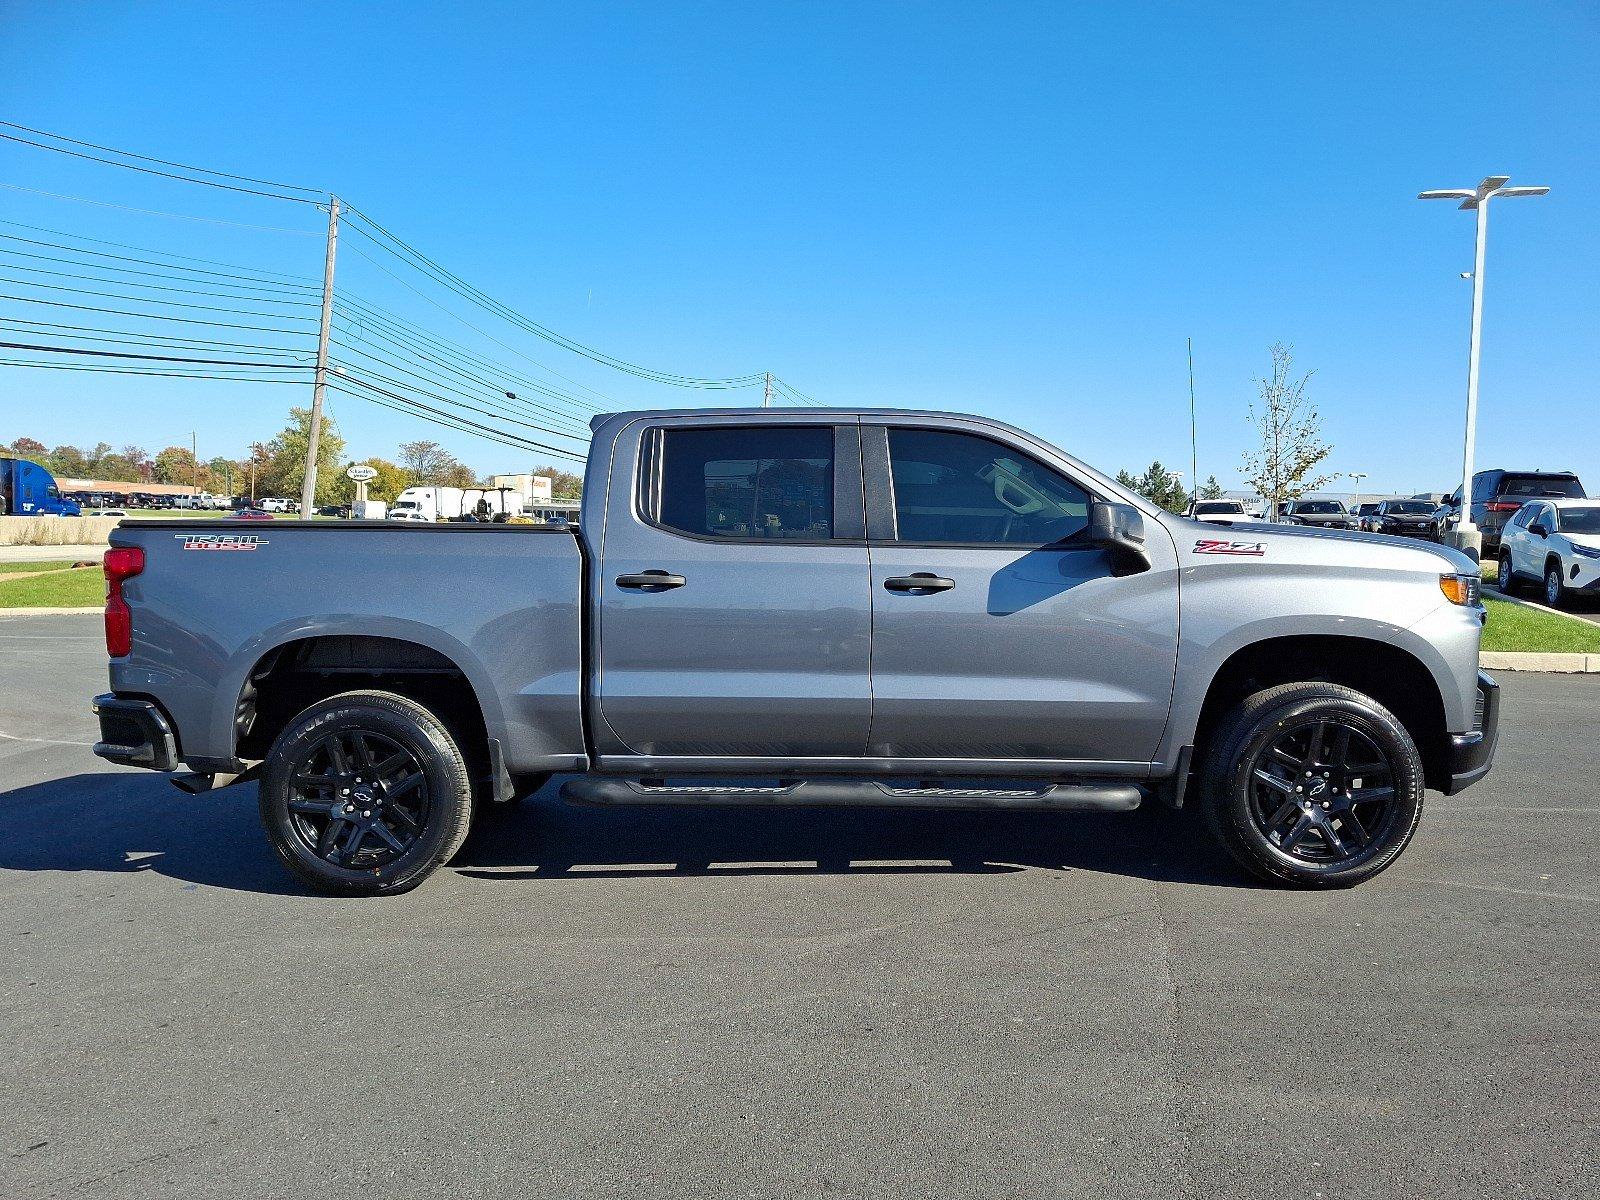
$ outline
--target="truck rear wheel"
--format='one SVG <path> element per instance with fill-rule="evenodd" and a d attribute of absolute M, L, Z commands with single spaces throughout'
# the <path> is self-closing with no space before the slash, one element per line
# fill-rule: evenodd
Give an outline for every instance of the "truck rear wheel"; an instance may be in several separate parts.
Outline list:
<path fill-rule="evenodd" d="M 264 764 L 259 796 L 262 821 L 271 844 L 290 871 L 309 886 L 333 895 L 397 894 L 414 887 L 457 852 L 466 837 L 473 814 L 471 776 L 459 748 L 444 725 L 422 705 L 399 695 L 380 691 L 355 691 L 334 696 L 302 711 L 278 736 Z"/>
<path fill-rule="evenodd" d="M 1420 820 L 1424 789 L 1423 765 L 1413 739 L 1394 715 L 1372 698 L 1345 686 L 1323 683 L 1293 683 L 1264 690 L 1249 697 L 1223 720 L 1204 751 L 1200 773 L 1202 805 L 1213 834 L 1241 865 L 1261 879 L 1303 887 L 1347 887 L 1375 875 L 1395 861 L 1410 841 Z"/>

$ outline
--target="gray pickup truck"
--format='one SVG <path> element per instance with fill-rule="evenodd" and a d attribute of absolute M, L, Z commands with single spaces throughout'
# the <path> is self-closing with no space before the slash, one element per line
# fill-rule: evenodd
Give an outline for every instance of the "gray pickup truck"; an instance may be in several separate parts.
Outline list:
<path fill-rule="evenodd" d="M 1278 526 L 1204 524 L 1168 514 L 1036 437 L 989 419 L 923 411 L 640 411 L 596 418 L 577 526 L 336 522 L 124 521 L 110 539 L 106 625 L 112 692 L 97 698 L 104 759 L 171 772 L 192 792 L 255 777 L 269 841 L 295 876 L 330 893 L 389 894 L 415 885 L 459 850 L 475 811 L 524 797 L 561 772 L 567 801 L 603 805 L 853 805 L 1107 812 L 1196 799 L 1219 841 L 1256 876 L 1300 886 L 1352 885 L 1393 863 L 1418 826 L 1425 787 L 1453 794 L 1489 771 L 1496 739 L 1498 687 L 1477 669 L 1483 613 L 1475 564 L 1456 552 L 1389 537 Z"/>

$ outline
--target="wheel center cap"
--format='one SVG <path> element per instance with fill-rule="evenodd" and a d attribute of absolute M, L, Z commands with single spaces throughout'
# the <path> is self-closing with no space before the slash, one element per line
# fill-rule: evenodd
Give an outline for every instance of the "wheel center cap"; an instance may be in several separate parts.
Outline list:
<path fill-rule="evenodd" d="M 1328 785 L 1327 780 L 1318 778 L 1308 787 L 1308 794 L 1312 797 L 1320 796 L 1326 789 Z"/>

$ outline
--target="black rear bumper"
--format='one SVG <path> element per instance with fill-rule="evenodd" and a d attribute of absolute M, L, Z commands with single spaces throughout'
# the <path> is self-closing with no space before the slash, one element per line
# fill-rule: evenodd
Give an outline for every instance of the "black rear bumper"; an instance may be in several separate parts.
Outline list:
<path fill-rule="evenodd" d="M 170 723 L 157 705 L 149 700 L 122 697 L 109 693 L 95 697 L 92 706 L 100 722 L 101 738 L 93 747 L 93 754 L 112 762 L 162 771 L 175 771 L 179 764 L 177 744 Z"/>
<path fill-rule="evenodd" d="M 1480 671 L 1478 679 L 1474 729 L 1466 733 L 1450 734 L 1450 756 L 1448 785 L 1444 790 L 1448 796 L 1458 793 L 1484 777 L 1491 769 L 1497 743 L 1500 700 L 1500 689 L 1491 677 Z"/>

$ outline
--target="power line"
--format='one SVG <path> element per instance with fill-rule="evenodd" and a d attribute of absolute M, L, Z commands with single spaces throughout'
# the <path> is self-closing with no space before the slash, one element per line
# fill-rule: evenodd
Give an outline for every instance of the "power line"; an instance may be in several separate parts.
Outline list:
<path fill-rule="evenodd" d="M 586 408 L 593 407 L 576 398 L 512 372 L 417 330 L 412 335 L 419 340 L 411 341 L 390 331 L 404 322 L 389 322 L 360 311 L 364 306 L 357 305 L 354 312 L 342 302 L 336 302 L 337 316 L 347 324 L 356 326 L 358 337 L 372 336 L 416 357 L 503 394 L 508 394 L 503 382 L 494 382 L 460 366 L 459 362 L 499 375 L 501 379 L 554 400 L 564 401 Z M 531 400 L 526 403 L 584 427 L 588 418 L 565 412 Z"/>
<path fill-rule="evenodd" d="M 0 293 L 0 299 L 52 307 L 153 320 L 191 324 L 213 327 L 280 333 L 302 336 L 308 331 L 271 326 L 244 325 L 208 319 L 183 317 L 166 314 L 141 312 L 87 305 L 83 305 L 43 298 Z M 284 314 L 254 314 L 281 318 Z"/>
<path fill-rule="evenodd" d="M 0 138 L 84 160 L 136 171 L 143 173 L 245 194 L 306 204 L 317 205 L 316 200 L 211 180 L 159 170 L 45 143 L 13 134 L 0 132 Z M 229 178 L 241 178 L 201 168 L 191 168 L 184 166 L 185 170 L 201 171 Z M 114 149 L 111 153 L 137 158 L 145 157 Z M 8 125 L 13 128 L 23 128 L 1 120 L 0 125 Z M 59 134 L 40 134 L 46 137 L 59 138 Z M 316 193 L 317 189 L 304 188 L 299 190 Z"/>
<path fill-rule="evenodd" d="M 84 261 L 55 254 L 43 254 L 0 246 L 0 255 L 15 257 L 122 274 L 231 287 L 241 290 L 264 290 L 305 295 L 315 294 L 315 285 L 303 283 L 286 283 L 268 278 L 220 272 L 96 252 L 68 246 L 62 246 L 0 233 L 0 239 L 120 262 L 138 262 L 162 268 L 157 271 L 114 265 L 114 262 Z M 227 282 L 235 279 L 252 280 L 245 283 Z M 189 276 L 214 276 L 218 277 L 194 279 Z"/>
<path fill-rule="evenodd" d="M 14 359 L 0 359 L 0 365 L 55 370 L 197 379 L 228 382 L 290 383 L 304 386 L 304 379 L 268 379 L 254 373 L 236 373 L 228 371 L 213 373 L 202 373 L 164 370 L 134 366 L 120 367 L 101 365 L 83 365 L 54 362 L 37 362 Z M 272 367 L 269 371 L 304 373 L 302 368 Z"/>
<path fill-rule="evenodd" d="M 46 289 L 119 300 L 128 300 L 198 310 L 267 317 L 277 319 L 316 321 L 314 316 L 299 316 L 292 313 L 277 313 L 189 303 L 146 296 L 106 292 L 60 284 L 53 284 L 27 280 L 18 280 L 0 274 L 0 282 L 26 287 Z M 210 295 L 222 295 L 198 291 L 193 294 Z M 311 307 L 315 306 L 306 301 L 306 306 Z"/>
<path fill-rule="evenodd" d="M 174 260 L 205 263 L 212 266 L 225 266 L 248 274 L 239 277 L 271 277 L 302 282 L 316 286 L 317 282 L 313 277 L 276 272 L 210 259 L 184 255 L 147 247 L 87 237 L 80 234 L 0 218 L 0 224 L 104 246 L 133 250 Z M 86 254 L 154 265 L 169 265 L 163 263 L 68 246 L 0 233 L 0 237 Z M 195 268 L 180 268 L 208 274 L 223 274 L 220 272 L 202 272 Z"/>
<path fill-rule="evenodd" d="M 430 384 L 468 400 L 491 402 L 497 408 L 504 408 L 503 396 L 519 405 L 528 404 L 489 384 L 482 385 L 491 395 L 487 397 L 463 390 L 434 375 L 414 369 L 386 357 L 336 339 L 334 344 L 343 351 L 360 356 L 423 383 Z M 524 406 L 515 410 L 523 415 L 549 420 L 554 419 L 565 420 L 582 430 L 582 424 L 552 410 L 530 411 Z M 534 426 L 550 433 L 579 440 L 587 440 L 584 434 L 541 426 Z M 400 386 L 410 386 L 398 380 L 390 380 Z"/>
<path fill-rule="evenodd" d="M 233 292 L 219 291 L 190 287 L 174 287 L 134 280 L 125 280 L 98 275 L 84 274 L 45 267 L 37 267 L 16 263 L 0 263 L 0 267 L 59 278 L 111 284 L 124 287 L 235 299 L 246 299 L 256 302 L 293 305 L 307 305 L 313 303 L 303 297 L 291 300 L 278 298 L 258 287 L 249 285 L 217 284 L 213 286 L 233 288 Z M 163 276 L 150 272 L 126 272 L 189 283 L 196 282 L 173 276 Z M 26 255 L 31 258 L 48 262 L 65 262 L 44 256 Z M 22 257 L 19 253 L 0 247 L 0 255 Z M 238 295 L 239 292 L 258 292 L 258 295 Z M 68 265 L 83 265 L 69 262 Z"/>
<path fill-rule="evenodd" d="M 134 360 L 228 367 L 280 367 L 280 364 L 268 362 L 183 357 L 100 350 L 42 344 L 18 343 L 0 341 L 0 349 L 64 354 Z M 310 369 L 306 368 L 281 368 L 286 369 Z"/>
<path fill-rule="evenodd" d="M 16 191 L 55 199 L 75 202 L 110 209 L 208 224 L 307 237 L 317 236 L 315 231 L 263 225 L 139 207 L 112 203 L 73 195 L 26 187 L 0 180 L 0 186 Z"/>
<path fill-rule="evenodd" d="M 722 378 L 700 378 L 659 371 L 608 355 L 535 322 L 452 273 L 380 225 L 360 210 L 351 206 L 349 210 L 354 217 L 377 231 L 377 235 L 352 225 L 364 237 L 456 294 L 545 340 L 598 363 L 650 381 L 676 386 L 716 390 L 728 390 L 752 386 L 764 379 L 761 373 Z"/>
<path fill-rule="evenodd" d="M 326 189 L 313 188 L 229 173 L 153 157 L 80 140 L 28 127 L 14 122 L 0 121 L 0 125 L 75 145 L 189 171 L 213 175 L 238 181 L 259 184 L 284 190 L 308 192 L 320 195 L 327 194 Z"/>
<path fill-rule="evenodd" d="M 309 352 L 307 348 L 299 348 L 151 333 L 143 330 L 114 329 L 28 320 L 23 318 L 8 317 L 3 321 L 6 326 L 23 326 L 47 332 L 59 339 L 90 341 L 118 345 L 172 345 L 184 348 L 212 348 L 253 350 L 265 353 L 281 353 L 304 358 Z"/>
<path fill-rule="evenodd" d="M 505 421 L 540 432 L 583 442 L 583 438 L 522 420 L 505 412 L 482 408 L 467 401 L 477 398 L 469 396 L 459 400 L 414 385 L 370 369 L 363 369 L 352 363 L 335 363 L 335 373 L 346 379 L 353 379 L 359 382 L 371 378 L 419 394 L 453 407 L 464 409 L 495 420 Z M 354 370 L 361 370 L 361 375 L 352 375 L 346 366 Z"/>
<path fill-rule="evenodd" d="M 539 449 L 536 445 L 509 434 L 501 435 L 452 420 L 449 416 L 430 416 L 404 405 L 390 402 L 368 392 L 355 390 L 341 385 L 337 380 L 330 379 L 326 386 L 331 390 L 428 423 L 470 434 L 501 445 L 526 452 Z"/>
<path fill-rule="evenodd" d="M 499 436 L 515 438 L 530 448 L 540 449 L 546 452 L 581 461 L 584 456 L 576 452 L 525 438 L 512 432 L 481 424 L 470 419 L 436 409 L 404 394 L 392 392 L 358 376 L 353 376 L 346 372 L 337 375 L 336 379 L 420 409 L 435 416 Z M 335 382 L 330 380 L 329 387 L 337 386 Z"/>
<path fill-rule="evenodd" d="M 449 317 L 483 337 L 541 370 L 592 395 L 605 402 L 612 409 L 623 407 L 618 401 L 602 392 L 567 376 L 528 355 L 519 349 L 505 342 L 446 307 L 362 251 L 359 247 L 352 245 L 351 250 L 360 257 Z M 595 412 L 605 410 L 574 397 L 573 401 Z"/>

